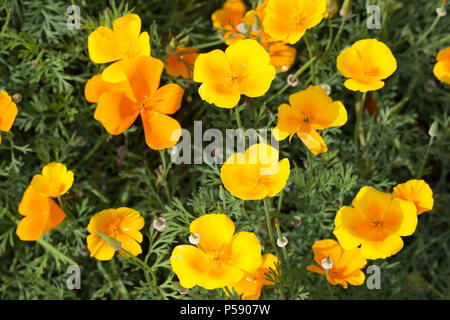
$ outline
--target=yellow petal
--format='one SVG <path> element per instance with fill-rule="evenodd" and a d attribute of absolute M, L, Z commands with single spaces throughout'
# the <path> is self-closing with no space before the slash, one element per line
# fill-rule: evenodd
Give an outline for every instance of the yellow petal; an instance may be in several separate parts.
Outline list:
<path fill-rule="evenodd" d="M 226 214 L 206 214 L 192 221 L 190 228 L 190 233 L 200 235 L 199 245 L 206 253 L 211 253 L 221 249 L 223 245 L 228 245 L 232 239 L 235 230 L 235 226 L 232 220 Z"/>
<path fill-rule="evenodd" d="M 253 274 L 260 266 L 262 264 L 261 247 L 259 241 L 254 233 L 246 232 L 238 232 L 233 238 L 231 244 L 231 257 L 234 265 L 238 266 L 242 270 L 249 274 Z"/>
<path fill-rule="evenodd" d="M 299 137 L 308 149 L 315 155 L 328 151 L 328 149 L 323 139 L 315 130 L 311 130 L 311 132 L 310 133 L 300 132 L 297 133 Z"/>
<path fill-rule="evenodd" d="M 68 171 L 65 165 L 60 163 L 53 162 L 48 164 L 44 167 L 42 171 L 42 175 L 35 175 L 31 182 L 31 186 L 40 194 L 47 197 L 57 198 L 65 194 L 71 187 L 73 183 L 74 179 L 74 175 L 72 171 Z"/>

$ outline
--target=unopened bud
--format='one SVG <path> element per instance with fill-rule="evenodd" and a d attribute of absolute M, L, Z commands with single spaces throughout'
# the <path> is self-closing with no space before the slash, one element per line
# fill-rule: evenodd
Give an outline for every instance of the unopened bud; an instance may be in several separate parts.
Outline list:
<path fill-rule="evenodd" d="M 340 14 L 343 18 L 347 18 L 352 15 L 351 6 L 351 0 L 345 0 L 343 4 L 342 9 L 340 10 Z"/>

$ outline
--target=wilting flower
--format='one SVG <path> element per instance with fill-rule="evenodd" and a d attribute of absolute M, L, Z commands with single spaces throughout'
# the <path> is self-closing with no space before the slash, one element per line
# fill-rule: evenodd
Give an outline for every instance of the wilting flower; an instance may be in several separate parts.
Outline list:
<path fill-rule="evenodd" d="M 433 68 L 433 72 L 437 79 L 447 84 L 450 84 L 450 47 L 445 48 L 439 51 L 436 58 L 437 62 Z"/>
<path fill-rule="evenodd" d="M 256 200 L 277 195 L 285 186 L 290 174 L 290 164 L 287 158 L 279 161 L 279 154 L 277 150 L 271 146 L 266 144 L 254 144 L 247 149 L 244 153 L 237 153 L 229 157 L 222 167 L 220 177 L 226 189 L 235 197 L 245 200 Z"/>
<path fill-rule="evenodd" d="M 284 41 L 294 44 L 299 41 L 306 31 L 307 30 L 319 24 L 322 20 L 326 11 L 326 0 L 269 0 L 265 10 L 265 17 L 263 22 L 264 30 L 273 40 Z"/>
<path fill-rule="evenodd" d="M 26 190 L 23 196 L 18 210 L 20 214 L 24 216 L 17 226 L 16 233 L 19 238 L 24 241 L 34 241 L 39 239 L 44 234 L 59 225 L 64 220 L 66 215 L 58 205 L 51 198 L 42 195 L 35 190 L 31 184 Z"/>
<path fill-rule="evenodd" d="M 160 150 L 172 147 L 176 144 L 181 135 L 181 128 L 179 122 L 169 116 L 174 113 L 180 108 L 184 89 L 177 84 L 172 83 L 159 87 L 160 79 L 164 64 L 159 60 L 152 57 L 142 56 L 129 61 L 124 70 L 127 80 L 122 82 L 113 84 L 104 81 L 100 75 L 96 75 L 89 80 L 85 87 L 85 96 L 87 101 L 98 104 L 93 118 L 102 123 L 108 133 L 115 135 L 120 134 L 129 128 L 140 114 L 144 128 L 146 144 L 152 149 Z"/>
<path fill-rule="evenodd" d="M 193 72 L 194 63 L 198 56 L 197 49 L 193 47 L 184 47 L 178 46 L 175 53 L 168 55 L 165 60 L 165 66 L 166 72 L 170 75 L 174 77 L 182 77 L 186 79 L 192 78 Z"/>
<path fill-rule="evenodd" d="M 361 256 L 361 248 L 356 248 L 349 250 L 344 250 L 335 240 L 329 239 L 316 241 L 312 247 L 314 254 L 314 260 L 319 265 L 311 265 L 307 266 L 307 270 L 321 274 L 326 275 L 327 281 L 333 285 L 341 284 L 345 288 L 347 288 L 348 284 L 355 285 L 362 285 L 365 279 L 365 275 L 361 270 L 367 264 L 367 260 Z"/>
<path fill-rule="evenodd" d="M 398 198 L 412 202 L 416 207 L 418 216 L 423 213 L 427 211 L 432 210 L 434 203 L 433 192 L 429 185 L 423 180 L 417 180 L 413 179 L 406 182 L 407 183 L 398 184 L 393 190 L 393 196 Z"/>
<path fill-rule="evenodd" d="M 209 103 L 213 103 L 217 106 L 223 108 L 233 108 L 238 104 L 241 94 L 247 95 L 249 97 L 258 97 L 264 95 L 268 90 L 276 73 L 275 68 L 269 64 L 270 60 L 270 56 L 258 42 L 250 39 L 241 40 L 229 46 L 224 52 L 217 49 L 205 54 L 200 54 L 195 62 L 194 71 L 194 81 L 202 83 L 198 91 L 201 98 Z"/>
<path fill-rule="evenodd" d="M 0 93 L 0 132 L 8 132 L 11 128 L 17 115 L 18 111 L 16 104 L 11 100 L 11 98 L 5 90 L 1 90 Z M 0 135 L 0 144 L 1 142 L 1 133 Z"/>
<path fill-rule="evenodd" d="M 43 168 L 42 173 L 34 176 L 31 182 L 31 186 L 33 187 L 35 191 L 42 195 L 46 197 L 57 198 L 65 194 L 71 187 L 73 183 L 74 179 L 74 175 L 72 171 L 67 170 L 67 167 L 61 163 L 53 162 L 48 164 Z"/>
<path fill-rule="evenodd" d="M 229 45 L 239 40 L 244 39 L 244 35 L 238 32 L 238 25 L 244 22 L 244 16 L 246 9 L 246 4 L 241 0 L 228 0 L 224 3 L 222 8 L 214 12 L 211 17 L 213 25 L 219 32 L 223 33 L 223 37 L 228 45 Z"/>
<path fill-rule="evenodd" d="M 337 67 L 344 77 L 350 78 L 345 81 L 344 86 L 351 90 L 364 92 L 378 90 L 384 86 L 384 81 L 382 81 L 394 73 L 397 68 L 396 60 L 388 46 L 381 42 L 375 39 L 364 39 L 356 42 L 349 48 L 342 51 L 337 58 Z"/>
<path fill-rule="evenodd" d="M 124 72 L 124 66 L 128 64 L 130 59 L 140 56 L 150 56 L 150 40 L 147 32 L 140 33 L 141 27 L 141 20 L 137 14 L 127 14 L 113 21 L 113 29 L 107 27 L 101 26 L 95 29 L 88 37 L 88 48 L 90 59 L 96 63 L 104 63 L 115 62 L 106 68 L 102 74 L 103 80 L 110 82 L 118 82 L 126 80 Z"/>
<path fill-rule="evenodd" d="M 322 138 L 316 130 L 321 130 L 332 127 L 341 126 L 347 122 L 347 113 L 343 104 L 339 101 L 333 101 L 321 86 L 309 86 L 309 87 L 289 96 L 290 105 L 284 103 L 278 107 L 278 122 L 276 127 L 279 131 L 274 130 L 275 136 L 278 140 L 282 140 L 289 136 L 289 141 L 295 133 L 308 148 L 312 153 L 316 155 L 323 152 L 327 152 L 327 146 Z"/>
<path fill-rule="evenodd" d="M 263 286 L 268 285 L 274 285 L 274 282 L 267 279 L 271 268 L 273 272 L 277 272 L 277 267 L 280 263 L 279 259 L 275 256 L 271 254 L 264 254 L 262 258 L 262 262 L 260 266 L 256 271 L 256 272 L 250 275 L 245 275 L 238 283 L 234 284 L 231 288 L 244 300 L 258 300 L 261 294 L 261 290 Z"/>
<path fill-rule="evenodd" d="M 379 191 L 372 187 L 365 186 L 357 194 L 352 203 L 353 207 L 345 206 L 340 209 L 336 215 L 335 220 L 335 227 L 333 233 L 337 238 L 340 244 L 344 250 L 351 250 L 361 245 L 361 254 L 365 258 L 374 260 L 380 258 L 386 258 L 395 254 L 403 248 L 403 241 L 401 236 L 408 236 L 414 233 L 418 221 L 415 207 L 413 203 L 394 197 L 390 194 Z"/>
<path fill-rule="evenodd" d="M 261 265 L 262 261 L 261 252 L 261 246 L 254 233 L 246 232 L 239 232 L 235 234 L 235 226 L 232 220 L 224 214 L 206 214 L 194 220 L 190 226 L 190 233 L 198 236 L 199 240 L 197 246 L 189 245 L 178 245 L 173 251 L 170 260 L 172 268 L 175 273 L 178 277 L 181 285 L 185 288 L 191 288 L 197 285 L 209 290 L 233 285 L 241 280 L 245 275 L 254 274 Z"/>
<path fill-rule="evenodd" d="M 140 244 L 143 240 L 143 235 L 139 230 L 143 228 L 145 223 L 143 218 L 138 211 L 124 207 L 116 209 L 110 209 L 104 210 L 94 215 L 91 219 L 88 225 L 89 234 L 87 238 L 87 245 L 90 252 L 90 256 L 102 261 L 111 260 L 115 253 L 116 249 L 110 246 L 101 236 L 98 232 L 102 233 L 120 242 L 120 247 L 135 256 L 139 255 L 142 251 Z M 127 255 L 119 249 L 119 253 L 125 256 Z"/>

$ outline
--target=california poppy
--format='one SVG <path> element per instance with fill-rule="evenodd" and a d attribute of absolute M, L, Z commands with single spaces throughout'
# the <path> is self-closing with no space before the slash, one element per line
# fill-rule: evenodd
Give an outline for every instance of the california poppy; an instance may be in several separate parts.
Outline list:
<path fill-rule="evenodd" d="M 418 180 L 414 179 L 398 185 L 393 189 L 393 196 L 404 200 L 411 201 L 416 207 L 418 216 L 423 213 L 427 211 L 432 210 L 434 203 L 433 192 L 429 185 L 423 180 Z"/>
<path fill-rule="evenodd" d="M 447 48 L 440 50 L 437 55 L 436 58 L 437 61 L 433 69 L 433 72 L 437 79 L 445 83 L 450 84 L 450 47 L 447 47 Z"/>
<path fill-rule="evenodd" d="M 16 104 L 11 100 L 11 98 L 5 90 L 1 90 L 0 93 L 0 132 L 8 132 L 11 128 L 17 115 L 18 111 Z M 1 133 L 0 135 L 0 144 L 1 142 Z"/>

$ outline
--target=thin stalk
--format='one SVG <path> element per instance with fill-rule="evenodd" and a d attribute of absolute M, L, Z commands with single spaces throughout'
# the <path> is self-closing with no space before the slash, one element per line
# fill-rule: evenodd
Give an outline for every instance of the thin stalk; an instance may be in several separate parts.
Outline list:
<path fill-rule="evenodd" d="M 430 136 L 430 137 L 426 152 L 424 157 L 420 168 L 418 172 L 417 179 L 419 179 L 422 177 L 423 171 L 429 155 L 432 143 L 433 143 L 434 137 L 435 136 Z"/>
<path fill-rule="evenodd" d="M 268 202 L 267 198 L 265 198 L 263 199 L 265 210 L 266 220 L 269 237 L 271 242 L 272 248 L 274 252 L 277 257 L 280 257 L 276 244 L 274 237 L 271 221 L 271 218 L 269 210 Z"/>
<path fill-rule="evenodd" d="M 198 49 L 202 49 L 207 48 L 221 44 L 225 42 L 225 40 L 217 40 L 215 41 L 214 41 L 202 44 L 196 45 L 194 46 Z"/>
<path fill-rule="evenodd" d="M 361 122 L 364 110 L 364 108 L 367 92 L 363 92 L 361 96 L 361 100 L 359 106 L 357 104 L 357 108 L 355 108 L 356 114 L 356 121 L 354 133 L 354 142 L 356 149 L 358 145 L 358 134 L 361 144 L 361 146 L 365 146 L 365 140 L 363 128 L 361 126 Z"/>
<path fill-rule="evenodd" d="M 340 37 L 344 27 L 346 19 L 344 16 L 341 21 L 340 28 L 339 26 L 338 32 L 335 39 L 334 39 L 332 44 L 330 48 L 333 48 L 336 44 Z"/>
<path fill-rule="evenodd" d="M 63 253 L 53 246 L 48 242 L 45 240 L 41 238 L 35 241 L 55 256 L 55 258 L 59 259 L 66 262 L 67 263 L 73 265 L 77 265 L 77 264 L 74 260 Z"/>
<path fill-rule="evenodd" d="M 427 38 L 430 33 L 431 33 L 438 23 L 441 17 L 440 15 L 437 15 L 431 26 L 419 37 L 415 45 L 417 46 L 418 45 L 425 39 Z"/>
<path fill-rule="evenodd" d="M 309 41 L 306 36 L 304 36 L 304 40 L 306 45 L 309 56 L 310 60 L 311 59 L 314 57 L 313 53 L 312 48 Z M 316 66 L 312 65 L 310 70 L 311 72 L 311 76 L 313 80 L 314 84 L 317 84 L 317 80 L 315 71 L 315 67 Z"/>
<path fill-rule="evenodd" d="M 236 106 L 235 109 L 235 113 L 237 124 L 239 129 L 242 129 L 242 124 L 239 110 L 239 106 Z"/>
<path fill-rule="evenodd" d="M 282 247 L 283 256 L 285 261 L 285 264 L 287 268 L 287 270 L 290 274 L 291 267 L 288 258 L 286 247 L 284 247 L 286 246 Z M 275 224 L 278 238 L 278 239 L 283 240 L 283 237 L 281 231 L 280 226 L 278 221 L 277 220 Z"/>
<path fill-rule="evenodd" d="M 171 195 L 167 181 L 167 177 L 168 169 L 164 153 L 164 150 L 159 150 L 161 158 L 163 168 L 162 179 L 162 184 L 166 194 L 167 199 L 169 202 L 170 204 L 171 199 Z"/>
<path fill-rule="evenodd" d="M 133 255 L 129 252 L 126 250 L 122 248 L 120 250 L 126 253 L 128 259 L 129 258 L 139 266 L 141 267 L 143 271 L 148 271 L 152 277 L 153 283 L 150 280 L 146 272 L 144 272 L 144 273 L 147 283 L 152 284 L 157 290 L 157 281 L 156 276 L 154 272 L 147 264 L 137 257 Z"/>

